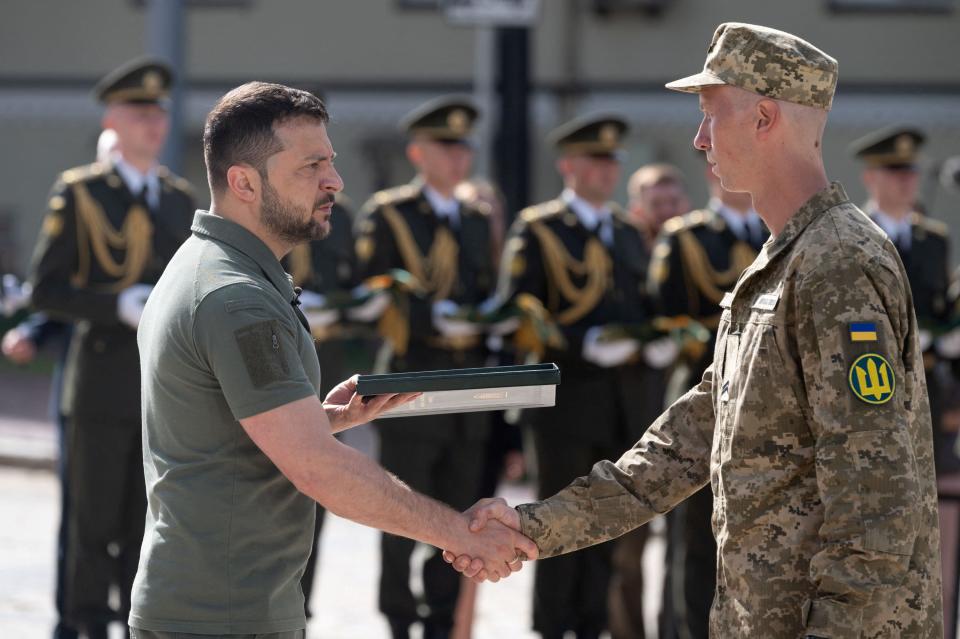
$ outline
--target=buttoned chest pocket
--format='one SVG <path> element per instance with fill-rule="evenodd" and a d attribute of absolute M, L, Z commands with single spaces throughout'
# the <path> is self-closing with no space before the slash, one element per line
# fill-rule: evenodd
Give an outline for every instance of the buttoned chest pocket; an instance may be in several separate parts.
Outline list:
<path fill-rule="evenodd" d="M 798 464 L 812 463 L 813 439 L 807 424 L 805 394 L 798 365 L 789 347 L 788 327 L 777 323 L 772 312 L 753 311 L 742 322 L 733 324 L 730 331 L 736 334 L 727 340 L 727 348 L 736 343 L 736 354 L 725 353 L 725 366 L 720 398 L 726 418 L 721 425 L 721 455 L 757 470 L 795 469 Z"/>

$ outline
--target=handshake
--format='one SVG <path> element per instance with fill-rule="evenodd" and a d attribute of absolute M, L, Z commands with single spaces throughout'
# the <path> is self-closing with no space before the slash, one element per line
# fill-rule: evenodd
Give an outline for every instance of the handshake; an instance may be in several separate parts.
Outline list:
<path fill-rule="evenodd" d="M 522 561 L 538 559 L 539 550 L 535 543 L 520 533 L 521 522 L 519 513 L 500 498 L 482 499 L 464 513 L 470 533 L 457 547 L 443 550 L 443 558 L 456 570 L 478 583 L 486 580 L 496 582 L 522 569 Z"/>

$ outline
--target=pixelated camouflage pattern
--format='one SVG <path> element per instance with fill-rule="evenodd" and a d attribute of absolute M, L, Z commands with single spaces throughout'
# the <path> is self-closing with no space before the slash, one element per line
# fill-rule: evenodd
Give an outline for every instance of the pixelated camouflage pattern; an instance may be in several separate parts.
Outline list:
<path fill-rule="evenodd" d="M 702 72 L 667 84 L 669 89 L 695 93 L 705 86 L 725 84 L 741 88 L 763 96 L 827 110 L 831 108 L 838 77 L 838 64 L 835 59 L 806 41 L 791 34 L 761 26 L 739 23 L 725 23 L 718 26 L 710 46 Z"/>
<path fill-rule="evenodd" d="M 699 384 L 668 409 L 618 462 L 601 461 L 586 475 L 549 499 L 519 507 L 524 533 L 535 540 L 546 558 L 616 537 L 664 513 L 710 480 L 714 496 L 713 526 L 718 545 L 717 590 L 711 617 L 712 637 L 942 637 L 942 617 L 938 524 L 929 409 L 915 316 L 904 269 L 891 242 L 847 197 L 841 186 L 835 183 L 809 200 L 765 247 L 725 301 L 714 360 Z M 847 380 L 855 358 L 873 351 L 891 363 L 896 382 L 893 399 L 877 406 L 856 398 Z M 875 322 L 877 341 L 851 342 L 849 323 Z"/>

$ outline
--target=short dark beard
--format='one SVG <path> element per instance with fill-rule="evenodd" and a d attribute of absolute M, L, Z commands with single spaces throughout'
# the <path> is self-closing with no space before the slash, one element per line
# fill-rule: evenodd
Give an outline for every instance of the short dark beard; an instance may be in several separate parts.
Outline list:
<path fill-rule="evenodd" d="M 331 228 L 330 223 L 324 224 L 319 223 L 313 218 L 312 211 L 308 211 L 301 207 L 282 199 L 278 193 L 265 177 L 262 181 L 263 187 L 263 193 L 260 212 L 261 222 L 267 230 L 280 240 L 289 244 L 297 244 L 326 238 L 330 234 Z M 316 199 L 314 209 L 333 202 L 333 194 Z"/>

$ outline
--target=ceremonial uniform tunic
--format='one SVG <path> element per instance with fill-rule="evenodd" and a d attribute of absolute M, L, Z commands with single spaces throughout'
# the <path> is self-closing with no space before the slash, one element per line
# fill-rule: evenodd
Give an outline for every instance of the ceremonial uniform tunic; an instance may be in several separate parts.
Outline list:
<path fill-rule="evenodd" d="M 338 193 L 330 215 L 331 233 L 325 238 L 296 246 L 284 259 L 284 264 L 292 276 L 294 285 L 321 295 L 349 291 L 357 284 L 357 266 L 352 228 L 353 224 L 353 214 L 346 206 L 345 199 Z M 343 325 L 339 322 L 325 328 L 311 327 L 318 357 L 324 369 L 323 382 L 320 387 L 320 396 L 325 397 L 333 387 L 355 372 L 364 372 L 351 367 L 350 363 L 356 359 L 348 356 L 348 346 L 360 346 L 343 338 Z M 309 606 L 317 564 L 319 535 L 325 518 L 325 509 L 318 503 L 316 507 L 316 521 L 310 559 L 307 564 L 301 583 L 308 617 L 312 614 Z"/>
<path fill-rule="evenodd" d="M 667 221 L 653 252 L 650 268 L 650 290 L 660 313 L 667 316 L 689 316 L 710 330 L 710 341 L 699 357 L 687 356 L 684 366 L 674 370 L 674 399 L 699 381 L 713 358 L 713 351 L 722 310 L 720 304 L 725 293 L 732 290 L 743 270 L 752 263 L 769 234 L 766 230 L 752 233 L 744 220 L 744 237 L 738 236 L 719 209 L 723 204 L 713 198 L 708 207 Z M 668 536 L 663 605 L 660 616 L 660 635 L 675 636 L 683 630 L 682 636 L 698 638 L 708 636 L 709 614 L 715 590 L 716 546 L 711 527 L 713 497 L 709 488 L 705 487 L 680 504 L 667 515 Z"/>
<path fill-rule="evenodd" d="M 452 228 L 434 212 L 421 187 L 411 184 L 376 194 L 363 208 L 358 220 L 357 251 L 361 279 L 402 269 L 414 274 L 427 297 L 411 294 L 404 309 L 391 309 L 384 321 L 405 325 L 400 329 L 410 335 L 406 352 L 395 352 L 389 367 L 395 372 L 484 366 L 485 356 L 481 336 L 459 342 L 442 337 L 433 326 L 431 314 L 432 302 L 447 298 L 461 305 L 475 307 L 490 296 L 496 283 L 488 215 L 462 202 L 459 207 L 459 226 Z M 415 489 L 463 511 L 475 501 L 482 472 L 482 451 L 490 429 L 489 414 L 480 412 L 383 420 L 378 424 L 381 446 L 381 464 Z M 381 546 L 382 566 L 379 601 L 380 610 L 399 628 L 422 618 L 409 586 L 410 562 L 414 541 L 384 533 Z M 436 553 L 423 567 L 424 590 L 429 613 L 424 619 L 429 628 L 449 629 L 459 589 L 459 577 Z"/>
<path fill-rule="evenodd" d="M 663 407 L 663 377 L 637 360 L 606 369 L 582 359 L 584 333 L 593 326 L 638 325 L 651 320 L 646 288 L 649 255 L 639 231 L 618 211 L 612 212 L 612 245 L 605 246 L 595 230 L 588 230 L 563 200 L 557 199 L 521 211 L 506 243 L 500 296 L 509 301 L 524 293 L 538 299 L 563 333 L 567 348 L 546 347 L 542 360 L 558 363 L 563 376 L 555 407 L 531 411 L 528 419 L 533 429 L 541 498 L 552 494 L 578 475 L 585 473 L 597 459 L 614 456 L 637 440 Z M 549 637 L 560 636 L 566 628 L 588 635 L 602 631 L 607 622 L 607 589 L 611 574 L 611 545 L 539 564 L 535 575 L 534 628 Z"/>
<path fill-rule="evenodd" d="M 75 323 L 64 366 L 61 407 L 67 422 L 68 487 L 71 510 L 68 526 L 68 562 L 64 590 L 66 618 L 72 623 L 90 627 L 102 625 L 116 616 L 108 607 L 109 584 L 117 582 L 121 591 L 120 615 L 125 618 L 142 537 L 145 503 L 140 438 L 140 379 L 135 330 L 120 321 L 117 314 L 117 295 L 129 285 L 155 283 L 173 254 L 188 235 L 194 204 L 187 182 L 159 168 L 160 194 L 156 210 L 148 212 L 147 203 L 130 192 L 114 165 L 97 163 L 63 172 L 53 188 L 32 265 L 33 305 L 52 317 Z M 120 557 L 113 559 L 107 547 L 116 543 Z"/>
<path fill-rule="evenodd" d="M 770 241 L 724 303 L 715 355 L 701 382 L 668 409 L 637 444 L 616 462 L 604 461 L 552 498 L 519 507 L 523 532 L 539 545 L 542 558 L 569 552 L 622 534 L 665 512 L 710 480 L 714 496 L 714 531 L 719 547 L 716 596 L 711 614 L 711 637 L 938 637 L 942 635 L 939 547 L 930 419 L 915 317 L 907 277 L 891 243 L 849 200 L 836 183 L 803 204 L 776 239 Z"/>

